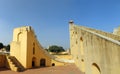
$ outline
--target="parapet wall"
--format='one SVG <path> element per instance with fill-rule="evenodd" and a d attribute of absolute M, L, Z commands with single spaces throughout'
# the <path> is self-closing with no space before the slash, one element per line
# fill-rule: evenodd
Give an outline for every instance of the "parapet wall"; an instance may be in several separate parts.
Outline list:
<path fill-rule="evenodd" d="M 106 32 L 94 29 L 85 27 L 83 26 L 77 26 L 80 27 L 82 29 L 92 31 L 95 33 L 97 33 L 105 36 L 111 38 L 115 40 L 119 40 L 118 41 L 120 40 L 120 36 L 114 34 L 114 35 L 111 33 Z"/>

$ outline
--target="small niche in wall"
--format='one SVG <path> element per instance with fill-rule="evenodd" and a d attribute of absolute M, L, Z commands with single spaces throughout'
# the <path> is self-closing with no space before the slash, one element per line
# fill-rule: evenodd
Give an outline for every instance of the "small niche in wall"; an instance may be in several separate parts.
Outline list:
<path fill-rule="evenodd" d="M 78 55 L 76 58 L 77 59 L 79 59 Z"/>
<path fill-rule="evenodd" d="M 73 33 L 74 35 L 74 32 Z"/>
<path fill-rule="evenodd" d="M 83 41 L 83 39 L 84 38 L 80 37 L 80 41 Z"/>
<path fill-rule="evenodd" d="M 35 54 L 35 48 L 33 46 L 33 54 Z"/>
<path fill-rule="evenodd" d="M 35 43 L 33 41 L 33 56 L 35 53 Z"/>
<path fill-rule="evenodd" d="M 35 46 L 35 43 L 33 41 L 33 46 Z"/>
<path fill-rule="evenodd" d="M 84 55 L 84 48 L 83 43 L 83 39 L 84 38 L 80 37 L 80 49 L 81 55 Z"/>
<path fill-rule="evenodd" d="M 78 44 L 77 40 L 76 43 L 77 44 Z"/>
<path fill-rule="evenodd" d="M 84 59 L 81 59 L 82 62 L 84 62 Z"/>
<path fill-rule="evenodd" d="M 77 32 L 74 33 L 77 34 Z"/>

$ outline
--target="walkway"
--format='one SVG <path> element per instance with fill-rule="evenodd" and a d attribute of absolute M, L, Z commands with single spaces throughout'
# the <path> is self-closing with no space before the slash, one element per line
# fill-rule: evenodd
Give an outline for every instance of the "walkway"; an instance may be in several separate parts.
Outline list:
<path fill-rule="evenodd" d="M 77 67 L 73 64 L 70 64 L 70 65 L 55 67 L 49 67 L 39 68 L 33 69 L 29 69 L 23 72 L 18 72 L 20 73 L 12 71 L 8 70 L 1 70 L 0 68 L 0 74 L 84 74 L 82 73 L 81 73 Z"/>

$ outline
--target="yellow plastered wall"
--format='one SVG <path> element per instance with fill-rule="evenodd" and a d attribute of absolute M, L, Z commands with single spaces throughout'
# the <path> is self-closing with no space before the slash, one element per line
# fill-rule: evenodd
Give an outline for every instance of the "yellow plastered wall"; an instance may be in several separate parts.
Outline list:
<path fill-rule="evenodd" d="M 60 58 L 65 59 L 72 60 L 72 55 L 68 55 L 70 54 L 66 55 L 62 54 L 64 55 L 53 55 L 56 57 L 62 59 Z"/>
<path fill-rule="evenodd" d="M 40 65 L 40 61 L 41 59 L 45 59 L 45 66 L 51 66 L 51 61 L 50 57 L 46 55 L 43 51 L 43 49 L 37 41 L 36 36 L 35 38 L 34 32 L 31 28 L 30 26 L 27 26 L 23 27 L 14 29 L 13 40 L 11 43 L 11 49 L 10 54 L 11 56 L 15 56 L 20 63 L 26 68 L 32 68 L 32 62 L 34 62 L 34 66 L 37 67 L 41 66 Z"/>
<path fill-rule="evenodd" d="M 70 45 L 71 53 L 75 61 L 75 63 L 80 70 L 86 74 L 116 74 L 120 73 L 120 70 L 117 69 L 120 69 L 120 59 L 119 59 L 120 57 L 119 52 L 120 52 L 119 48 L 120 50 L 120 42 L 117 40 L 120 40 L 120 37 L 116 35 L 113 35 L 113 34 L 101 31 L 92 29 L 90 28 L 83 27 L 75 25 L 71 24 L 73 25 L 70 25 Z"/>
<path fill-rule="evenodd" d="M 26 57 L 27 53 L 27 49 L 26 51 L 27 47 L 27 28 L 25 27 L 20 27 L 22 28 L 18 28 L 14 29 L 13 34 L 13 41 L 11 42 L 11 46 L 10 50 L 11 48 L 10 53 L 11 56 L 15 56 L 20 63 L 21 61 L 21 63 L 26 69 L 27 65 L 26 66 L 27 59 L 26 61 L 27 55 Z"/>
<path fill-rule="evenodd" d="M 35 58 L 35 64 L 38 68 L 40 65 L 40 61 L 41 59 L 45 59 L 46 63 L 46 66 L 51 66 L 51 58 L 47 55 L 45 53 L 43 50 L 44 50 L 42 47 L 38 42 L 35 35 L 34 36 L 34 31 L 32 30 L 30 31 L 28 31 L 27 36 L 28 36 L 27 39 L 27 44 L 28 42 L 27 47 L 28 47 L 27 50 L 27 63 L 28 61 L 27 65 L 29 69 L 30 68 L 32 67 L 32 63 L 31 65 L 33 58 Z M 31 28 L 30 27 L 30 29 L 31 29 Z"/>
<path fill-rule="evenodd" d="M 15 57 L 24 67 L 25 68 L 39 67 L 42 66 L 52 66 L 52 65 L 54 62 L 56 66 L 60 65 L 64 65 L 65 64 L 54 60 L 53 61 L 49 54 L 45 52 L 45 51 L 40 44 L 37 39 L 35 34 L 33 30 L 30 26 L 24 26 L 26 27 L 22 27 L 14 29 L 13 37 L 13 41 L 11 43 L 10 54 L 11 56 L 15 56 Z"/>
<path fill-rule="evenodd" d="M 54 65 L 55 66 L 62 66 L 68 64 L 66 63 L 61 62 L 54 60 L 52 60 L 51 67 L 53 63 Z"/>

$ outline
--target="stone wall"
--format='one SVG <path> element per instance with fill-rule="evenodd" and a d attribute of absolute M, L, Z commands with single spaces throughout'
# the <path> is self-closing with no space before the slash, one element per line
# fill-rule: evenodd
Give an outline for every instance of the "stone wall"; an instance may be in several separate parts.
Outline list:
<path fill-rule="evenodd" d="M 35 34 L 33 29 L 29 26 L 23 26 L 25 27 L 16 28 L 14 29 L 13 36 L 13 41 L 11 42 L 11 46 L 10 50 L 11 48 L 10 52 L 10 56 L 14 56 L 22 65 L 23 66 L 25 67 L 23 68 L 31 68 L 35 67 L 48 66 L 52 66 L 53 61 L 54 59 L 55 63 L 55 66 L 57 66 L 57 62 L 58 62 L 59 66 L 61 64 L 65 64 L 57 61 L 56 62 L 55 59 L 55 57 L 51 55 L 45 50 L 43 48 L 39 42 Z"/>
<path fill-rule="evenodd" d="M 70 25 L 70 42 L 71 54 L 72 54 L 76 64 L 82 72 L 85 72 L 85 74 L 119 74 L 120 72 L 120 49 L 119 51 L 120 47 L 120 42 L 118 41 L 120 38 L 120 37 L 115 35 L 100 31 L 88 28 L 78 26 L 74 25 Z"/>
<path fill-rule="evenodd" d="M 6 59 L 5 55 L 1 55 L 0 53 L 0 68 L 2 68 L 6 66 Z"/>

